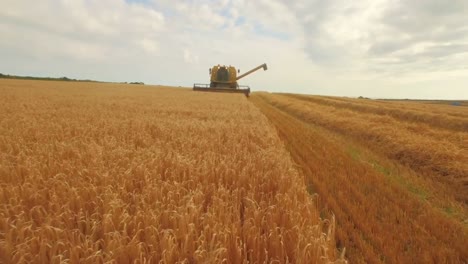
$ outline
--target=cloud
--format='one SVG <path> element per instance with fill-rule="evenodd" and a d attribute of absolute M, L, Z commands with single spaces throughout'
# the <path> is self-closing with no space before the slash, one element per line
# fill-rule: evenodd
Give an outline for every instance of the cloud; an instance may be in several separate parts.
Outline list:
<path fill-rule="evenodd" d="M 445 63 L 440 64 L 440 59 L 453 60 L 456 54 L 466 56 L 468 40 L 468 27 L 465 20 L 468 15 L 468 2 L 464 0 L 456 0 L 447 2 L 436 0 L 404 1 L 378 0 L 349 1 L 343 0 L 317 1 L 296 1 L 291 5 L 289 1 L 283 0 L 279 1 L 288 7 L 288 11 L 283 13 L 291 13 L 299 24 L 303 35 L 303 49 L 314 64 L 324 67 L 330 67 L 337 70 L 341 69 L 345 71 L 350 68 L 358 71 L 376 73 L 372 69 L 379 68 L 379 72 L 387 74 L 401 73 L 399 69 L 399 64 L 411 64 L 413 72 L 427 71 L 429 68 L 433 70 L 447 70 Z M 458 66 L 463 69 L 468 65 L 468 61 Z"/>
<path fill-rule="evenodd" d="M 421 94 L 421 97 L 433 97 L 433 93 L 444 80 L 451 83 L 452 94 L 460 94 L 468 98 L 468 52 L 467 0 L 442 1 L 436 0 L 405 1 L 401 0 L 364 0 L 358 1 L 336 0 L 261 0 L 257 1 L 239 0 L 40 0 L 32 2 L 24 0 L 6 0 L 0 11 L 0 58 L 0 72 L 18 74 L 64 76 L 115 81 L 139 80 L 148 83 L 191 86 L 192 82 L 207 82 L 207 68 L 216 64 L 232 64 L 245 71 L 264 62 L 270 64 L 267 72 L 253 74 L 242 80 L 242 84 L 250 84 L 253 90 L 282 91 L 351 96 L 393 96 L 395 84 L 400 87 L 399 91 L 422 85 L 429 87 L 434 82 L 431 94 Z"/>
<path fill-rule="evenodd" d="M 156 41 L 149 38 L 144 38 L 139 41 L 140 45 L 143 49 L 143 50 L 149 54 L 156 55 L 158 54 L 159 49 L 158 45 Z"/>
<path fill-rule="evenodd" d="M 463 0 L 455 0 L 447 2 L 434 0 L 425 0 L 421 1 L 395 1 L 384 11 L 379 21 L 381 30 L 378 34 L 374 34 L 369 51 L 370 58 L 385 59 L 391 61 L 390 65 L 384 62 L 382 66 L 390 67 L 394 71 L 398 72 L 399 64 L 413 64 L 412 70 L 417 72 L 430 70 L 434 71 L 441 71 L 458 65 L 458 68 L 467 68 L 468 60 L 464 63 L 455 65 L 456 56 L 460 55 L 468 59 L 468 27 L 466 23 L 466 17 L 468 17 L 468 2 Z"/>
<path fill-rule="evenodd" d="M 66 0 L 58 1 L 44 0 L 32 6 L 28 1 L 10 1 L 0 9 L 0 22 L 6 25 L 1 32 L 10 36 L 6 41 L 14 45 L 23 52 L 35 56 L 64 56 L 71 57 L 77 60 L 82 59 L 86 60 L 93 59 L 99 60 L 120 53 L 121 49 L 148 51 L 153 52 L 157 50 L 157 40 L 165 25 L 164 16 L 159 12 L 142 6 L 121 1 L 107 0 L 74 1 Z"/>
<path fill-rule="evenodd" d="M 189 49 L 185 49 L 183 50 L 184 54 L 184 61 L 187 63 L 198 63 L 199 59 L 198 55 L 193 54 Z"/>

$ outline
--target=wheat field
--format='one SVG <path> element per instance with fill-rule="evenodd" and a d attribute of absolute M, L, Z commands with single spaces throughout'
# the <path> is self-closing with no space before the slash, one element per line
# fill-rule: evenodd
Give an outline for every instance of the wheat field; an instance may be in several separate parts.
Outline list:
<path fill-rule="evenodd" d="M 102 83 L 0 80 L 0 263 L 348 263 L 465 263 L 468 258 L 466 247 L 468 243 L 468 184 L 468 112 L 465 106 L 456 107 L 436 102 L 387 101 L 287 94 L 255 93 L 248 100 L 244 95 L 194 92 L 183 88 Z"/>
<path fill-rule="evenodd" d="M 115 84 L 5 80 L 0 81 L 0 263 L 319 263 L 345 263 L 335 250 L 334 217 L 321 218 L 314 199 L 307 192 L 306 185 L 273 127 L 262 113 L 242 95 L 203 93 L 196 93 L 187 89 Z"/>

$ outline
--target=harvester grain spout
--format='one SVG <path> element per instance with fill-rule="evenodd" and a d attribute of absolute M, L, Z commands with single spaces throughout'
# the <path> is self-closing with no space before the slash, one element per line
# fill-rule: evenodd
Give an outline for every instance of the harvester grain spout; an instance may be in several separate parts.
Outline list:
<path fill-rule="evenodd" d="M 244 77 L 262 68 L 265 70 L 267 70 L 267 66 L 265 62 L 264 64 L 261 65 L 256 67 L 253 69 L 239 76 L 238 76 L 236 80 L 239 80 Z"/>
<path fill-rule="evenodd" d="M 248 98 L 250 91 L 250 86 L 241 86 L 236 82 L 240 79 L 262 68 L 267 71 L 267 66 L 265 63 L 237 77 L 238 72 L 235 67 L 231 66 L 224 66 L 218 65 L 213 67 L 209 69 L 209 73 L 211 76 L 210 80 L 210 84 L 194 84 L 193 90 L 198 91 L 220 92 L 237 93 L 244 93 Z"/>

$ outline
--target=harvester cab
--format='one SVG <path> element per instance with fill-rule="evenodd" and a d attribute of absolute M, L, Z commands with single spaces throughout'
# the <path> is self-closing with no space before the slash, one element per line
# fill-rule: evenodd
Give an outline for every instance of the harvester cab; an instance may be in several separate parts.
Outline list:
<path fill-rule="evenodd" d="M 223 92 L 232 93 L 243 93 L 248 97 L 250 93 L 250 86 L 243 86 L 239 85 L 237 81 L 246 76 L 260 69 L 267 70 L 267 64 L 263 64 L 245 73 L 241 75 L 237 76 L 240 72 L 240 70 L 236 70 L 236 68 L 232 66 L 220 65 L 216 65 L 209 69 L 210 79 L 210 84 L 201 84 L 195 83 L 193 87 L 193 91 Z"/>

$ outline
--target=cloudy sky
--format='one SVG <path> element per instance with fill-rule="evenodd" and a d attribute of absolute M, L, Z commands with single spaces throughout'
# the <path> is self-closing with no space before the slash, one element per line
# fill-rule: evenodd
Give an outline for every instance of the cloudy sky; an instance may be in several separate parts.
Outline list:
<path fill-rule="evenodd" d="M 300 0 L 294 1 L 280 0 L 78 0 L 1 0 L 0 17 L 0 72 L 9 74 L 79 78 L 109 81 L 142 81 L 148 84 L 190 86 L 195 82 L 208 83 L 208 67 L 217 64 L 236 65 L 242 72 L 265 62 L 269 67 L 268 71 L 254 74 L 240 81 L 255 90 L 346 96 L 365 96 L 377 98 L 421 98 L 468 99 L 468 0 Z"/>

